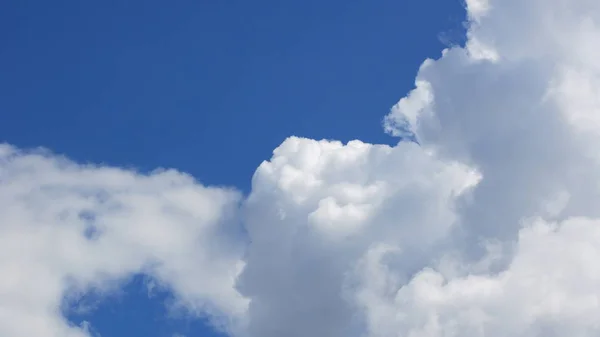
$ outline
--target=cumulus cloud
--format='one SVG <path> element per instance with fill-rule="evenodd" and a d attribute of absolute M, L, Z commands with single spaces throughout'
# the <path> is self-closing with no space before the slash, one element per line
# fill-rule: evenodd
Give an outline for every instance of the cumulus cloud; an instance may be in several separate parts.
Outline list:
<path fill-rule="evenodd" d="M 233 236 L 223 234 L 233 233 L 237 224 L 236 211 L 240 198 L 238 193 L 230 190 L 204 187 L 187 175 L 173 171 L 160 171 L 147 175 L 115 168 L 80 165 L 43 151 L 25 152 L 6 145 L 0 147 L 0 296 L 0 336 L 86 336 L 89 327 L 72 327 L 61 316 L 61 308 L 87 291 L 105 292 L 136 274 L 144 273 L 171 288 L 184 305 L 234 320 L 246 311 L 247 301 L 234 290 L 235 279 L 243 266 L 242 251 Z"/>
<path fill-rule="evenodd" d="M 414 90 L 396 104 L 384 119 L 384 130 L 395 137 L 415 137 L 419 143 L 401 142 L 395 146 L 377 145 L 354 141 L 347 143 L 291 137 L 275 150 L 271 159 L 258 166 L 247 199 L 228 189 L 203 186 L 183 173 L 163 171 L 145 175 L 116 168 L 80 165 L 47 153 L 26 153 L 9 146 L 0 147 L 0 323 L 0 334 L 10 336 L 86 336 L 88 327 L 69 327 L 58 309 L 71 297 L 91 289 L 107 289 L 135 274 L 144 273 L 173 290 L 179 302 L 197 313 L 210 313 L 233 337 L 382 336 L 438 337 L 447 336 L 599 336 L 600 292 L 600 154 L 600 46 L 600 3 L 592 0 L 470 0 L 466 2 L 469 24 L 466 46 L 444 50 L 439 60 L 426 60 L 419 70 Z M 239 224 L 245 228 L 240 238 Z"/>
<path fill-rule="evenodd" d="M 252 300 L 249 309 L 249 332 L 251 336 L 346 336 L 356 334 L 354 305 L 345 292 L 347 274 L 358 259 L 377 243 L 402 246 L 407 254 L 397 262 L 406 270 L 415 269 L 421 262 L 422 251 L 430 248 L 451 231 L 457 220 L 454 211 L 455 201 L 479 181 L 479 173 L 457 162 L 439 160 L 426 153 L 414 143 L 401 143 L 395 147 L 366 144 L 355 140 L 343 146 L 340 142 L 290 138 L 276 150 L 272 159 L 259 167 L 254 177 L 252 191 L 246 203 L 245 218 L 251 244 L 248 250 L 247 265 L 240 278 L 239 290 Z"/>

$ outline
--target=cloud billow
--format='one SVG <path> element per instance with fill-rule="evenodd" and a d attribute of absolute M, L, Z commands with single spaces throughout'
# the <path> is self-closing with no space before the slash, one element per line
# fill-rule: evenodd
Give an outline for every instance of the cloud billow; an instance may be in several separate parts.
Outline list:
<path fill-rule="evenodd" d="M 112 167 L 81 165 L 47 152 L 26 152 L 7 145 L 0 146 L 0 322 L 0 336 L 89 337 L 89 326 L 71 326 L 59 311 L 68 299 L 89 291 L 109 291 L 135 274 L 145 274 L 172 290 L 178 303 L 199 315 L 209 314 L 214 324 L 235 337 L 367 336 L 371 337 L 590 336 L 599 335 L 600 295 L 600 154 L 600 45 L 600 2 L 588 0 L 468 0 L 469 24 L 466 46 L 446 49 L 438 60 L 426 60 L 418 72 L 415 88 L 384 117 L 384 131 L 401 138 L 413 133 L 419 143 L 401 142 L 392 147 L 355 141 L 347 143 L 289 137 L 257 168 L 248 198 L 231 189 L 204 186 L 187 175 L 170 169 L 146 174 Z M 240 238 L 238 224 L 243 225 L 247 237 Z"/>

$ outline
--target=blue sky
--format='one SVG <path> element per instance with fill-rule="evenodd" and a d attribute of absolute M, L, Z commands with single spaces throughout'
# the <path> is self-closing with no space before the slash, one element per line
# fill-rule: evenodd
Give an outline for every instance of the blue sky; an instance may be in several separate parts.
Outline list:
<path fill-rule="evenodd" d="M 439 57 L 441 49 L 449 42 L 462 43 L 464 11 L 459 0 L 381 1 L 181 1 L 168 3 L 155 1 L 22 1 L 2 1 L 0 11 L 0 140 L 21 147 L 43 146 L 81 162 L 94 162 L 149 170 L 159 167 L 172 167 L 191 174 L 207 185 L 231 185 L 248 192 L 251 177 L 258 164 L 269 157 L 273 149 L 290 135 L 343 140 L 359 139 L 376 143 L 390 143 L 394 141 L 381 131 L 381 118 L 398 99 L 412 88 L 418 67 L 426 57 Z M 190 336 L 218 336 L 201 322 L 185 318 L 165 318 L 164 293 L 149 299 L 142 280 L 134 280 L 123 293 L 103 300 L 97 309 L 84 315 L 72 315 L 73 321 L 90 320 L 97 331 L 105 337 L 171 337 L 175 332 Z"/>

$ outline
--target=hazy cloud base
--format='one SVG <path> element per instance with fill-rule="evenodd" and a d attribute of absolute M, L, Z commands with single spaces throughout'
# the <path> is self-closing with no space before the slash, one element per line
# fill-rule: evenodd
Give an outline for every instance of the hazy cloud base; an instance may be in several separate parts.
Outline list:
<path fill-rule="evenodd" d="M 79 295 L 89 291 L 108 292 L 133 275 L 143 273 L 173 291 L 179 303 L 195 313 L 211 315 L 215 324 L 235 337 L 380 336 L 438 337 L 455 336 L 600 336 L 600 185 L 600 44 L 600 2 L 593 0 L 467 0 L 470 27 L 466 47 L 446 49 L 440 59 L 425 61 L 417 76 L 415 89 L 399 102 L 384 119 L 385 132 L 398 136 L 413 132 L 420 144 L 401 142 L 395 146 L 289 138 L 257 170 L 247 199 L 234 190 L 203 186 L 187 175 L 174 171 L 161 171 L 146 175 L 118 168 L 77 164 L 47 152 L 26 152 L 4 144 L 0 151 L 0 336 L 90 337 L 89 326 L 74 327 L 67 322 L 60 311 Z M 244 226 L 246 236 L 240 236 L 239 225 Z"/>

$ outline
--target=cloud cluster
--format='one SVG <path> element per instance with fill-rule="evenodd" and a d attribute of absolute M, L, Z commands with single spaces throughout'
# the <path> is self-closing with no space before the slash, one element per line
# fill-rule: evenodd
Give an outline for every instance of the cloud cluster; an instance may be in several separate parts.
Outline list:
<path fill-rule="evenodd" d="M 182 173 L 167 170 L 146 175 L 116 168 L 80 165 L 50 154 L 23 152 L 9 146 L 0 146 L 0 336 L 88 336 L 86 328 L 69 326 L 59 311 L 69 298 L 86 291 L 108 291 L 134 274 L 145 273 L 173 291 L 180 303 L 197 313 L 208 313 L 234 337 L 366 336 L 371 337 L 600 336 L 600 186 L 600 44 L 600 3 L 593 0 L 467 0 L 469 26 L 466 46 L 446 49 L 438 60 L 425 60 L 418 74 L 414 90 L 396 104 L 384 120 L 385 131 L 395 136 L 414 135 L 420 144 L 401 142 L 395 146 L 288 138 L 256 171 L 248 198 L 228 189 L 205 187 Z"/>

